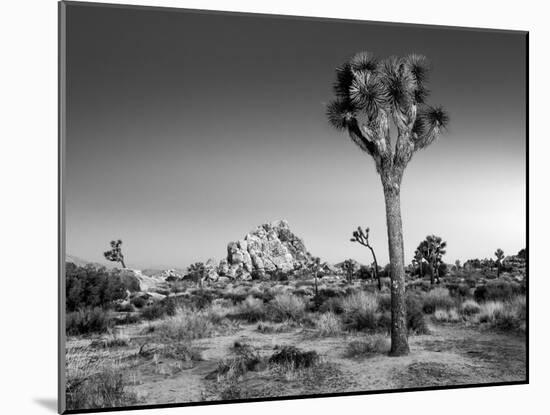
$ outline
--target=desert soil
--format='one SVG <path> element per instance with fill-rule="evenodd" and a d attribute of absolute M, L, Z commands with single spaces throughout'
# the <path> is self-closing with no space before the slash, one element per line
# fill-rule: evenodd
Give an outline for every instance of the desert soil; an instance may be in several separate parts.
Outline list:
<path fill-rule="evenodd" d="M 283 333 L 266 334 L 256 331 L 257 324 L 241 324 L 239 329 L 230 334 L 192 341 L 201 350 L 203 361 L 181 362 L 169 359 L 138 359 L 126 368 L 130 389 L 137 394 L 139 401 L 149 404 L 178 403 L 220 399 L 221 386 L 214 373 L 220 361 L 231 356 L 232 347 L 236 341 L 250 345 L 266 358 L 272 354 L 276 345 L 294 345 L 303 350 L 316 350 L 324 362 L 309 376 L 290 378 L 266 369 L 248 373 L 238 381 L 238 386 L 248 394 L 244 397 L 281 396 L 376 390 L 500 382 L 524 380 L 526 363 L 525 338 L 514 334 L 496 332 L 463 325 L 447 325 L 430 323 L 430 335 L 410 336 L 409 341 L 411 353 L 403 357 L 390 357 L 382 355 L 356 359 L 345 357 L 346 346 L 353 340 L 361 340 L 361 334 L 322 338 L 313 337 L 307 330 L 299 329 Z M 120 329 L 138 342 L 138 327 L 126 327 Z M 135 355 L 136 350 L 125 350 Z"/>

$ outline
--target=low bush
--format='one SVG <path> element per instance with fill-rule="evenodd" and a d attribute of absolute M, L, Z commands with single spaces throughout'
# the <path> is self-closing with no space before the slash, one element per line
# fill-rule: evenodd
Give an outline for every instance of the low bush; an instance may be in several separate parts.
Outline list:
<path fill-rule="evenodd" d="M 474 297 L 477 302 L 492 301 L 507 301 L 518 295 L 522 294 L 521 284 L 503 281 L 489 281 L 487 284 L 477 287 L 474 292 Z"/>
<path fill-rule="evenodd" d="M 269 317 L 275 321 L 284 321 L 289 319 L 291 320 L 298 321 L 304 317 L 305 311 L 305 303 L 303 299 L 290 294 L 278 294 L 269 304 Z"/>
<path fill-rule="evenodd" d="M 123 375 L 118 366 L 112 363 L 107 364 L 94 359 L 88 350 L 84 348 L 68 349 L 66 356 L 66 399 L 67 409 L 76 410 L 129 406 L 137 402 L 136 396 L 127 390 Z"/>
<path fill-rule="evenodd" d="M 406 297 L 407 321 L 407 328 L 409 333 L 418 334 L 428 334 L 429 332 L 423 311 L 423 303 L 420 297 L 411 293 L 407 293 Z M 391 317 L 389 323 L 391 325 Z"/>
<path fill-rule="evenodd" d="M 91 309 L 89 308 L 67 313 L 66 318 L 66 331 L 67 335 L 81 335 L 93 333 L 105 333 L 113 324 L 109 312 L 98 307 Z"/>
<path fill-rule="evenodd" d="M 370 357 L 377 354 L 387 354 L 390 349 L 390 343 L 389 339 L 383 336 L 379 335 L 371 335 L 373 336 L 368 336 L 363 340 L 358 340 L 350 342 L 347 346 L 345 354 L 345 357 L 352 358 L 359 358 Z"/>
<path fill-rule="evenodd" d="M 141 308 L 145 306 L 147 304 L 147 300 L 145 298 L 141 297 L 134 297 L 133 299 L 132 297 L 131 304 L 132 304 L 137 308 Z"/>
<path fill-rule="evenodd" d="M 343 317 L 343 321 L 347 328 L 355 330 L 375 330 L 378 326 L 378 306 L 379 308 L 378 298 L 376 295 L 360 291 L 346 297 L 342 301 Z"/>
<path fill-rule="evenodd" d="M 435 310 L 434 314 L 434 318 L 436 321 L 443 322 L 447 322 L 452 323 L 460 321 L 460 317 L 456 309 L 455 308 L 447 309 L 439 309 L 439 308 Z"/>
<path fill-rule="evenodd" d="M 257 322 L 266 318 L 266 314 L 267 312 L 263 300 L 250 296 L 245 298 L 237 307 L 235 312 L 230 313 L 229 317 L 242 320 L 252 323 Z"/>
<path fill-rule="evenodd" d="M 303 351 L 293 346 L 283 346 L 280 350 L 276 351 L 269 359 L 268 363 L 298 370 L 312 367 L 316 365 L 320 362 L 320 358 L 317 352 L 313 350 L 311 351 Z"/>
<path fill-rule="evenodd" d="M 481 308 L 479 304 L 474 300 L 465 300 L 461 305 L 460 310 L 463 315 L 469 316 L 474 315 L 480 312 Z"/>
<path fill-rule="evenodd" d="M 141 316 L 147 320 L 154 320 L 159 319 L 166 316 L 166 309 L 161 302 L 158 301 L 141 309 Z"/>
<path fill-rule="evenodd" d="M 156 326 L 155 330 L 162 338 L 177 341 L 197 339 L 213 336 L 214 331 L 214 326 L 207 312 L 194 310 L 183 309 L 179 309 L 175 315 L 166 319 Z"/>
<path fill-rule="evenodd" d="M 466 298 L 470 296 L 470 287 L 468 284 L 462 283 L 450 283 L 446 285 L 448 289 L 451 296 L 457 298 L 462 299 Z"/>
<path fill-rule="evenodd" d="M 423 311 L 429 314 L 433 313 L 437 308 L 442 309 L 449 309 L 455 306 L 455 301 L 451 297 L 447 288 L 437 287 L 428 292 L 423 295 Z"/>
<path fill-rule="evenodd" d="M 481 305 L 481 310 L 478 316 L 478 321 L 482 323 L 487 323 L 492 327 L 504 330 L 513 330 L 523 332 L 525 331 L 526 323 L 526 300 L 525 296 L 519 296 L 507 302 L 491 301 L 487 302 Z"/>
<path fill-rule="evenodd" d="M 343 314 L 342 299 L 339 297 L 322 297 L 318 296 L 320 297 L 315 297 L 313 301 L 320 303 L 317 309 L 320 313 L 331 312 L 335 314 Z M 316 310 L 311 310 L 314 311 Z"/>

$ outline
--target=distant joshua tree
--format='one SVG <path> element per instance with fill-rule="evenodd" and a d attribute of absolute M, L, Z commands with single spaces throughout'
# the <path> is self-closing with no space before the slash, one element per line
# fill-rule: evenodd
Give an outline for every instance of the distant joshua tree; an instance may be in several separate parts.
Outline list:
<path fill-rule="evenodd" d="M 423 277 L 423 256 L 421 252 L 417 249 L 414 251 L 413 264 L 418 264 L 419 268 L 419 273 L 420 277 Z"/>
<path fill-rule="evenodd" d="M 353 233 L 353 237 L 349 240 L 352 242 L 356 242 L 362 245 L 368 247 L 372 255 L 374 263 L 374 277 L 377 281 L 378 285 L 378 290 L 381 290 L 381 279 L 378 273 L 378 265 L 376 256 L 373 248 L 369 242 L 369 237 L 370 229 L 371 228 L 367 227 L 364 232 L 360 225 Z"/>
<path fill-rule="evenodd" d="M 325 265 L 321 263 L 321 261 L 319 257 L 310 257 L 310 258 L 307 265 L 313 274 L 314 278 L 315 288 L 315 296 L 318 297 L 318 274 L 320 273 L 324 266 Z"/>
<path fill-rule="evenodd" d="M 497 278 L 500 277 L 501 270 L 502 266 L 502 262 L 504 258 L 504 253 L 502 249 L 498 248 L 495 252 L 494 255 L 496 256 L 497 260 L 496 259 L 497 273 Z"/>
<path fill-rule="evenodd" d="M 457 271 L 460 270 L 461 266 L 461 261 L 457 259 L 456 261 L 455 259 L 455 266 Z"/>
<path fill-rule="evenodd" d="M 405 169 L 415 152 L 427 147 L 436 140 L 449 121 L 447 113 L 441 107 L 433 107 L 426 104 L 428 93 L 426 83 L 429 71 L 428 61 L 424 56 L 413 54 L 403 57 L 392 57 L 379 61 L 371 52 L 359 52 L 336 70 L 335 99 L 327 106 L 327 117 L 332 126 L 349 134 L 352 141 L 363 151 L 373 158 L 382 182 L 385 198 L 388 239 L 391 268 L 391 356 L 408 355 L 407 326 L 405 296 L 405 275 L 403 237 L 400 202 L 400 188 Z M 393 145 L 390 130 L 391 125 L 397 129 L 397 137 Z"/>
<path fill-rule="evenodd" d="M 417 250 L 422 253 L 423 258 L 430 264 L 432 269 L 431 278 L 431 283 L 433 286 L 435 282 L 440 282 L 439 275 L 439 269 L 442 263 L 442 257 L 446 252 L 445 247 L 446 249 L 447 243 L 441 239 L 443 238 L 433 235 L 428 235 L 425 240 L 420 243 Z"/>
<path fill-rule="evenodd" d="M 104 256 L 107 260 L 115 262 L 119 262 L 121 264 L 122 268 L 126 268 L 124 261 L 124 255 L 123 255 L 121 250 L 122 240 L 118 239 L 120 240 L 112 240 L 110 243 L 111 249 L 108 251 L 104 252 Z"/>

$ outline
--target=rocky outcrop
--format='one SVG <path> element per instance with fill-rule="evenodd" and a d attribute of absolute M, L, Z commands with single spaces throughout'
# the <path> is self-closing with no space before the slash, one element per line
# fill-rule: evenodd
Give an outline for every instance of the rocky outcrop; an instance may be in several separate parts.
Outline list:
<path fill-rule="evenodd" d="M 232 279 L 236 278 L 246 280 L 256 276 L 261 277 L 271 273 L 278 272 L 289 273 L 296 269 L 302 268 L 310 256 L 302 240 L 291 231 L 287 221 L 281 220 L 261 225 L 249 233 L 242 239 L 229 243 L 227 247 L 227 258 L 218 263 L 217 274 Z"/>
<path fill-rule="evenodd" d="M 139 270 L 127 268 L 120 270 L 120 275 L 123 280 L 136 282 L 139 284 L 139 291 L 143 292 L 154 293 L 159 293 L 164 295 L 169 292 L 169 286 L 166 281 L 164 277 L 159 275 L 153 276 L 149 276 L 145 275 Z"/>

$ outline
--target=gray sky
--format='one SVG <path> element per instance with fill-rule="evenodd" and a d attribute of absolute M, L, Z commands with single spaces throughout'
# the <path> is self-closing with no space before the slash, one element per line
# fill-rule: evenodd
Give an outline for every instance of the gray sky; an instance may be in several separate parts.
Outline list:
<path fill-rule="evenodd" d="M 348 241 L 352 230 L 359 224 L 371 226 L 371 238 L 382 264 L 388 261 L 383 192 L 372 160 L 352 144 L 348 137 L 330 128 L 325 117 L 325 105 L 331 98 L 335 67 L 357 51 L 369 50 L 382 57 L 417 52 L 428 56 L 433 65 L 430 103 L 443 105 L 451 115 L 450 129 L 437 143 L 415 155 L 404 176 L 401 199 L 407 262 L 421 239 L 434 232 L 449 242 L 446 261 L 491 256 L 499 246 L 509 255 L 524 247 L 526 234 L 525 37 L 520 33 L 446 29 L 377 24 L 81 6 L 68 6 L 68 108 L 66 189 L 67 252 L 94 261 L 100 261 L 110 239 L 122 238 L 128 265 L 140 267 L 174 267 L 225 255 L 227 242 L 241 238 L 259 224 L 284 217 L 312 253 L 334 263 L 350 257 L 365 263 L 371 262 L 367 250 Z"/>

